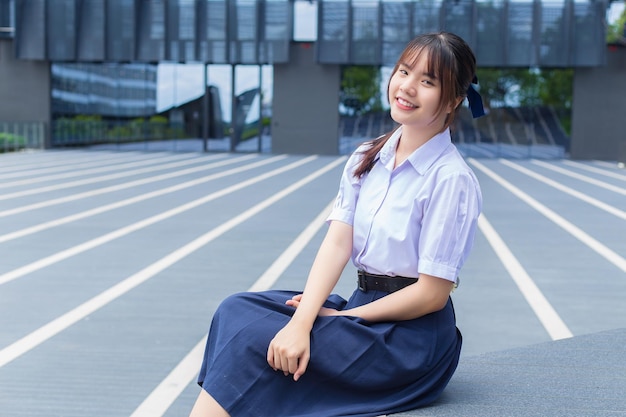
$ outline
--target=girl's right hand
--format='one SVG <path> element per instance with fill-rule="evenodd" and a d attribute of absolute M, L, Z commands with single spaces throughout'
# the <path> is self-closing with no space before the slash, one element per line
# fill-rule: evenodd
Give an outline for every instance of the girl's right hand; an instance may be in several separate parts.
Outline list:
<path fill-rule="evenodd" d="M 310 333 L 306 329 L 291 321 L 286 326 L 277 333 L 270 343 L 267 353 L 267 362 L 275 371 L 282 370 L 285 376 L 292 374 L 295 382 L 305 373 L 310 357 Z"/>

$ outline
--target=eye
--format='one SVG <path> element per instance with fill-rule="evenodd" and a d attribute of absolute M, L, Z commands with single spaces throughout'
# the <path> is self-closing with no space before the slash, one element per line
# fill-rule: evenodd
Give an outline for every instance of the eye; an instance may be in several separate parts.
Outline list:
<path fill-rule="evenodd" d="M 404 75 L 408 75 L 408 71 L 407 71 L 404 69 L 399 69 L 398 72 Z"/>

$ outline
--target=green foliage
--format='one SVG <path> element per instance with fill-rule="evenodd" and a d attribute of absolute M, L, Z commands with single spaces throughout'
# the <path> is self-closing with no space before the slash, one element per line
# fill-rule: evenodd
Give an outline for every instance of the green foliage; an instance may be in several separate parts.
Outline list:
<path fill-rule="evenodd" d="M 342 70 L 340 97 L 341 104 L 348 110 L 351 115 L 359 115 L 374 111 L 378 111 L 382 110 L 382 104 L 380 94 L 381 72 L 379 67 L 373 66 L 345 66 Z"/>
<path fill-rule="evenodd" d="M 149 123 L 160 124 L 166 124 L 168 123 L 168 119 L 164 116 L 158 115 L 154 115 L 150 117 L 148 121 Z"/>
<path fill-rule="evenodd" d="M 553 108 L 560 119 L 562 127 L 569 135 L 571 123 L 571 111 L 573 95 L 573 69 L 560 69 L 514 68 L 512 69 L 477 69 L 477 75 L 479 80 L 480 90 L 484 102 L 487 107 L 522 106 L 549 106 Z"/>
<path fill-rule="evenodd" d="M 617 44 L 619 43 L 626 44 L 626 41 L 624 32 L 626 29 L 626 6 L 621 15 L 614 23 L 607 26 L 606 41 L 610 44 Z"/>
<path fill-rule="evenodd" d="M 105 143 L 134 142 L 150 140 L 176 139 L 186 137 L 183 126 L 170 124 L 167 118 L 159 115 L 152 116 L 147 120 L 140 117 L 125 121 L 117 120 L 103 120 L 101 116 L 93 115 L 78 115 L 71 118 L 58 118 L 53 124 L 53 135 L 58 144 L 75 145 Z"/>
<path fill-rule="evenodd" d="M 26 147 L 26 138 L 22 136 L 9 133 L 0 132 L 0 153 L 7 151 L 13 151 L 23 149 Z"/>

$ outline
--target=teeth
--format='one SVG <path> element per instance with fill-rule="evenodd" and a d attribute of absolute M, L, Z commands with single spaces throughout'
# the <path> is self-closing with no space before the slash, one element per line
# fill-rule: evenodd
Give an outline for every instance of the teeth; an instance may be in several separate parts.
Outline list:
<path fill-rule="evenodd" d="M 398 101 L 401 105 L 409 107 L 416 107 L 413 104 L 401 98 L 398 98 Z"/>

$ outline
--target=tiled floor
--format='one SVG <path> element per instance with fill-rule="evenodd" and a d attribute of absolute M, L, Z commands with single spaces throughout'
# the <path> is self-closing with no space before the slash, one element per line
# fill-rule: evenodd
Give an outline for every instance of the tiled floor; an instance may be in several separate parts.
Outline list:
<path fill-rule="evenodd" d="M 324 231 L 323 217 L 335 195 L 345 157 L 223 153 L 70 150 L 0 154 L 0 415 L 10 417 L 95 417 L 186 416 L 198 391 L 193 381 L 198 368 L 200 351 L 211 314 L 222 298 L 235 291 L 273 287 L 300 289 Z M 439 405 L 406 415 L 473 415 L 477 416 L 538 415 L 625 415 L 623 400 L 605 387 L 602 376 L 622 371 L 626 307 L 626 172 L 614 163 L 593 161 L 467 158 L 479 178 L 484 193 L 484 210 L 472 255 L 463 270 L 461 287 L 453 294 L 459 325 L 465 337 L 460 367 Z M 594 394 L 587 408 L 544 414 L 535 402 L 551 398 L 559 404 L 572 393 Z M 354 287 L 354 268 L 347 268 L 336 292 L 347 295 Z M 513 402 L 526 401 L 524 408 L 497 409 L 496 401 Z M 538 374 L 520 373 L 530 365 L 540 367 Z M 517 368 L 503 367 L 520 357 Z M 583 390 L 584 385 L 600 387 L 594 392 Z M 607 349 L 591 349 L 596 340 Z M 545 391 L 557 384 L 563 391 Z M 576 351 L 590 354 L 579 358 Z"/>

